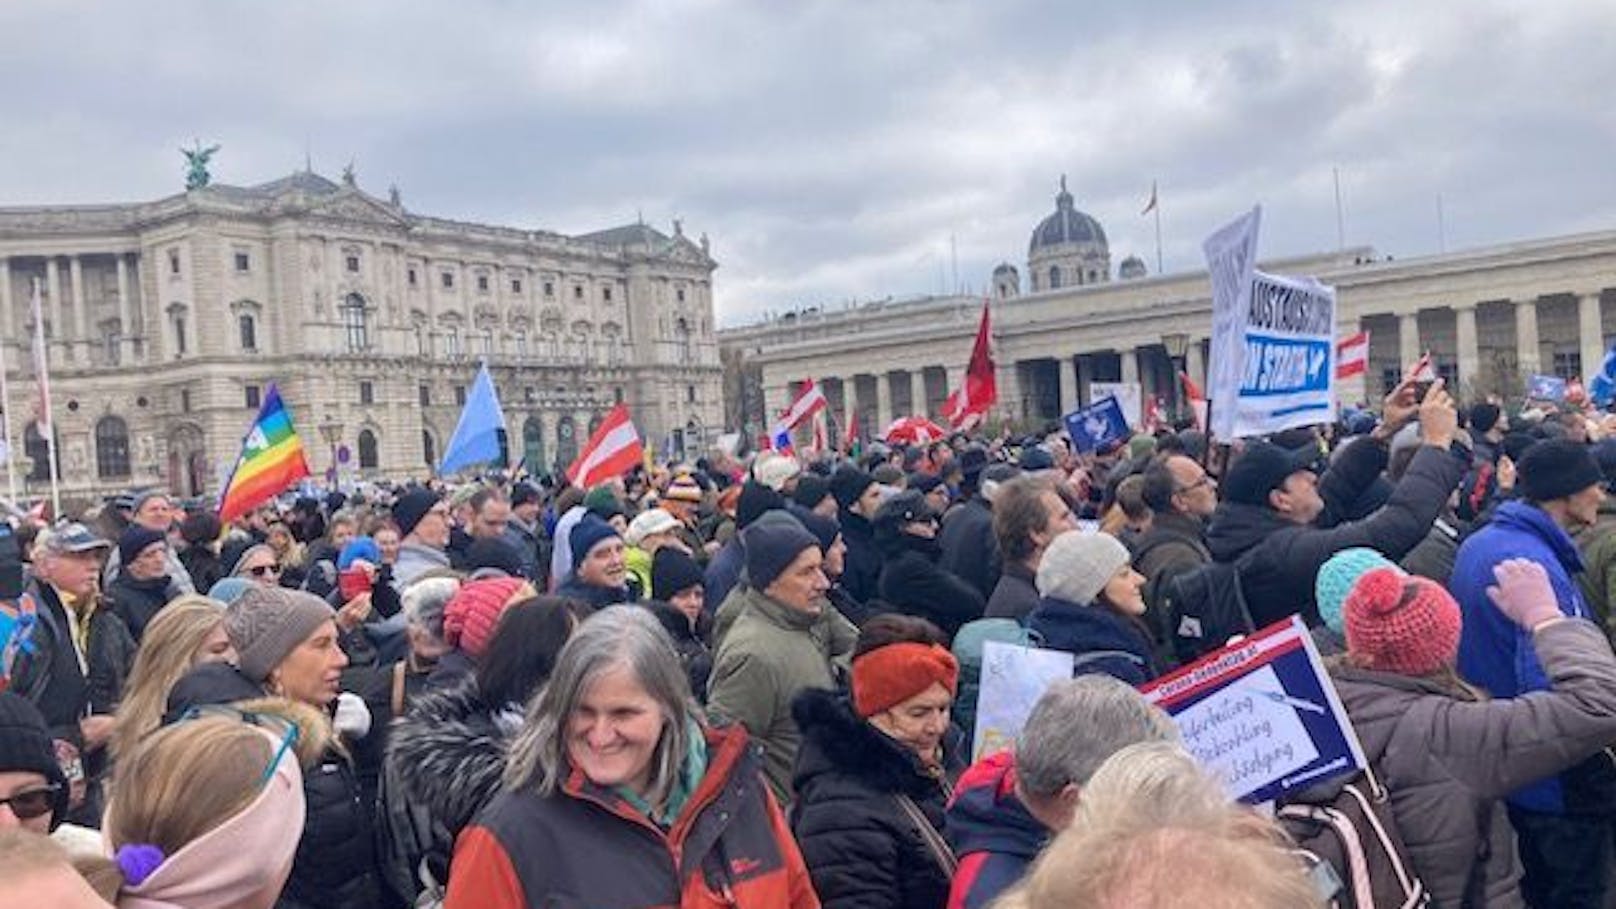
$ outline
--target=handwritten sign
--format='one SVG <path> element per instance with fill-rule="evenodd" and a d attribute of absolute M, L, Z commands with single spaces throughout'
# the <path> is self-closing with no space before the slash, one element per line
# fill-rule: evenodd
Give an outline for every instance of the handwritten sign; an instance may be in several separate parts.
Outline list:
<path fill-rule="evenodd" d="M 1303 621 L 1294 616 L 1212 653 L 1142 688 L 1145 697 L 1174 717 L 1186 748 L 1225 784 L 1233 799 L 1256 804 L 1366 766 L 1362 750 Z"/>
<path fill-rule="evenodd" d="M 1068 652 L 1025 647 L 999 641 L 986 641 L 983 646 L 982 664 L 972 753 L 973 760 L 1013 745 L 1038 699 L 1053 682 L 1073 677 L 1074 657 Z"/>

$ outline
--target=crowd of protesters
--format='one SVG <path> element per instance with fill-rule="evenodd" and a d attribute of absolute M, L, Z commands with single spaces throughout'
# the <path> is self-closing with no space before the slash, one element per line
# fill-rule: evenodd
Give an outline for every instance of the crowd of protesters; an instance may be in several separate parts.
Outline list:
<path fill-rule="evenodd" d="M 1616 661 L 1610 647 L 1616 569 L 1616 419 L 1587 409 L 1458 404 L 1442 386 L 1408 383 L 1336 424 L 1215 447 L 1194 428 L 1145 434 L 1084 454 L 1056 427 L 1030 437 L 959 435 L 927 444 L 871 445 L 865 453 L 724 455 L 636 470 L 588 490 L 548 476 L 381 482 L 323 495 L 289 493 L 222 527 L 209 504 L 142 489 L 49 523 L 18 519 L 27 632 L 0 698 L 0 902 L 6 905 L 304 909 L 705 906 L 960 909 L 995 906 L 1327 906 L 1343 897 L 1272 816 L 1236 804 L 1179 743 L 1174 723 L 1136 691 L 1184 662 L 1172 598 L 1206 565 L 1231 565 L 1254 628 L 1299 615 L 1311 629 L 1423 890 L 1434 907 L 1602 908 L 1616 900 Z M 970 754 L 986 640 L 1004 640 L 1071 653 L 1075 676 L 1044 691 L 1009 748 Z"/>

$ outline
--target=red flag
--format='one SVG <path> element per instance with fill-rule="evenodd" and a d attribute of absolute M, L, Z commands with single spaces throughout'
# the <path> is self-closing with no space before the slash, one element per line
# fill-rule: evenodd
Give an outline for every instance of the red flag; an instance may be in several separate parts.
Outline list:
<path fill-rule="evenodd" d="M 859 439 L 858 418 L 857 411 L 849 408 L 847 413 L 841 448 L 844 453 L 852 452 Z"/>
<path fill-rule="evenodd" d="M 981 318 L 963 384 L 945 399 L 944 414 L 956 430 L 962 428 L 973 416 L 979 420 L 996 402 L 997 396 L 995 367 L 990 350 L 991 330 L 988 303 L 984 301 Z"/>
<path fill-rule="evenodd" d="M 1197 383 L 1185 371 L 1180 371 L 1179 378 L 1183 385 L 1185 397 L 1189 404 L 1194 417 L 1197 430 L 1204 431 L 1206 426 L 1207 410 L 1207 403 L 1204 393 Z"/>
<path fill-rule="evenodd" d="M 1405 378 L 1417 382 L 1434 382 L 1438 377 L 1433 365 L 1431 353 L 1427 351 L 1411 366 Z"/>
<path fill-rule="evenodd" d="M 627 472 L 640 463 L 643 456 L 643 447 L 639 433 L 630 419 L 626 405 L 620 403 L 613 408 L 590 438 L 578 457 L 567 469 L 567 476 L 574 485 L 586 489 Z"/>
<path fill-rule="evenodd" d="M 1370 335 L 1368 331 L 1362 331 L 1357 334 L 1342 340 L 1337 344 L 1337 353 L 1336 378 L 1341 379 L 1364 374 L 1367 368 Z"/>

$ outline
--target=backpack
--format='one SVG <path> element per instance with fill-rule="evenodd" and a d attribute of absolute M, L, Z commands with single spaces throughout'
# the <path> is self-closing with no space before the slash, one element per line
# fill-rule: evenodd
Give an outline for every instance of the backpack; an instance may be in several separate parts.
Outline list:
<path fill-rule="evenodd" d="M 1331 905 L 1345 909 L 1412 909 L 1429 906 L 1431 898 L 1415 872 L 1392 814 L 1387 791 L 1368 768 L 1339 785 L 1312 789 L 1279 806 L 1275 818 L 1306 858 L 1331 868 L 1340 886 Z M 1322 797 L 1310 801 L 1310 793 Z"/>
<path fill-rule="evenodd" d="M 1251 633 L 1255 627 L 1243 593 L 1238 560 L 1234 563 L 1213 562 L 1177 574 L 1167 586 L 1162 602 L 1172 628 L 1171 644 L 1174 654 L 1180 663 L 1187 663 L 1224 645 L 1232 637 Z"/>
<path fill-rule="evenodd" d="M 984 644 L 990 640 L 1020 646 L 1038 646 L 1037 635 L 1012 618 L 984 618 L 969 622 L 962 626 L 953 639 L 951 650 L 959 665 L 959 683 L 953 709 L 954 722 L 964 733 L 966 742 L 973 742 L 976 705 L 979 693 Z"/>

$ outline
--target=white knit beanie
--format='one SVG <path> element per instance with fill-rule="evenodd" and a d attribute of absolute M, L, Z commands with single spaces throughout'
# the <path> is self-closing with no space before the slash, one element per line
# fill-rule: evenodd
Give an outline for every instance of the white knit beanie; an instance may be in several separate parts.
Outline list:
<path fill-rule="evenodd" d="M 1121 542 L 1109 534 L 1074 530 L 1061 533 L 1046 547 L 1037 572 L 1036 587 L 1041 596 L 1052 597 L 1083 605 L 1092 604 L 1116 572 L 1131 561 L 1129 552 Z"/>

